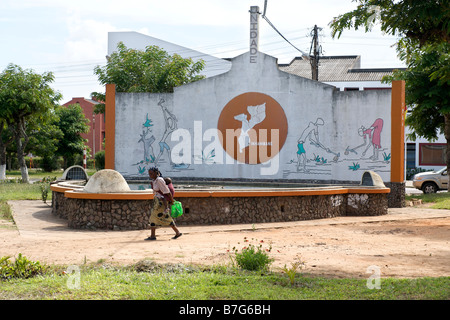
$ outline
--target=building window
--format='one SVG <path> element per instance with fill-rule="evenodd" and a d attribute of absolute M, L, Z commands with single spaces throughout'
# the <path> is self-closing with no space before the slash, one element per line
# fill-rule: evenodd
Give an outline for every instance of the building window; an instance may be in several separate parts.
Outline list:
<path fill-rule="evenodd" d="M 446 166 L 446 144 L 440 143 L 419 143 L 419 165 L 433 165 Z"/>
<path fill-rule="evenodd" d="M 346 87 L 345 86 L 344 91 L 359 91 L 359 88 L 355 87 Z"/>
<path fill-rule="evenodd" d="M 416 144 L 414 143 L 407 143 L 407 162 L 406 160 L 407 169 L 412 169 L 416 168 Z"/>

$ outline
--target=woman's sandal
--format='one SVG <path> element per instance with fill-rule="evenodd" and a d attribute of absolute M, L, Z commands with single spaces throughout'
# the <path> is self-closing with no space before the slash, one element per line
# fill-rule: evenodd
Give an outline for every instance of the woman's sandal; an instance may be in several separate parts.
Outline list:
<path fill-rule="evenodd" d="M 182 233 L 178 233 L 180 234 L 174 236 L 173 238 L 172 236 L 172 239 L 176 239 L 180 237 L 181 235 L 182 237 Z"/>
<path fill-rule="evenodd" d="M 149 237 L 144 240 L 156 240 L 156 237 Z"/>

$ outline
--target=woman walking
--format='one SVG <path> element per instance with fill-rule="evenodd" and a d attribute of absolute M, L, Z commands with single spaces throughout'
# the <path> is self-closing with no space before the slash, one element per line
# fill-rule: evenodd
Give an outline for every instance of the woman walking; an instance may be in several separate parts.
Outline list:
<path fill-rule="evenodd" d="M 171 239 L 177 239 L 182 235 L 176 226 L 174 221 L 171 216 L 170 208 L 173 203 L 173 195 L 169 189 L 161 175 L 160 171 L 155 167 L 148 169 L 148 173 L 151 180 L 152 188 L 155 192 L 154 203 L 151 212 L 150 220 L 151 234 L 146 240 L 156 240 L 156 234 L 155 236 L 156 227 L 161 227 L 170 226 L 175 232 L 175 236 Z"/>

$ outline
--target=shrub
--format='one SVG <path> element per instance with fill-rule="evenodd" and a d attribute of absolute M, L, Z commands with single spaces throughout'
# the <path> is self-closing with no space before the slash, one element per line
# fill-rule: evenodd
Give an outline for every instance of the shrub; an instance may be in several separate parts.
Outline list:
<path fill-rule="evenodd" d="M 20 253 L 13 263 L 11 262 L 9 256 L 1 257 L 0 260 L 0 280 L 8 280 L 14 278 L 29 278 L 41 274 L 45 271 L 45 267 L 41 265 L 38 261 L 30 261 Z"/>
<path fill-rule="evenodd" d="M 95 155 L 95 166 L 97 170 L 100 170 L 105 168 L 105 151 L 103 150 L 98 152 Z"/>
<path fill-rule="evenodd" d="M 297 257 L 296 261 L 295 261 L 292 263 L 290 268 L 286 266 L 286 263 L 282 269 L 283 272 L 286 273 L 289 278 L 291 286 L 293 286 L 295 282 L 295 277 L 297 274 L 297 270 L 303 269 L 304 263 L 300 258 L 301 257 Z"/>
<path fill-rule="evenodd" d="M 48 195 L 50 188 L 51 187 L 47 184 L 42 184 L 40 185 L 41 197 L 43 202 L 46 203 Z"/>
<path fill-rule="evenodd" d="M 249 243 L 248 246 L 244 246 L 240 251 L 234 247 L 233 250 L 235 257 L 231 256 L 232 261 L 234 264 L 242 269 L 253 271 L 258 271 L 262 270 L 264 271 L 268 270 L 270 265 L 275 259 L 270 258 L 269 254 L 271 250 L 271 245 L 267 248 L 263 249 L 263 241 L 261 240 L 258 245 L 256 245 Z M 246 237 L 243 242 L 249 242 Z"/>
<path fill-rule="evenodd" d="M 53 155 L 45 155 L 42 159 L 40 164 L 40 168 L 41 168 L 46 172 L 51 172 L 56 170 L 59 169 L 58 158 L 57 156 Z"/>
<path fill-rule="evenodd" d="M 49 191 L 50 193 L 50 184 L 51 182 L 56 180 L 58 178 L 54 177 L 52 177 L 48 176 L 43 178 L 39 181 L 39 185 L 41 193 L 41 198 L 44 203 L 46 203 L 48 196 Z"/>

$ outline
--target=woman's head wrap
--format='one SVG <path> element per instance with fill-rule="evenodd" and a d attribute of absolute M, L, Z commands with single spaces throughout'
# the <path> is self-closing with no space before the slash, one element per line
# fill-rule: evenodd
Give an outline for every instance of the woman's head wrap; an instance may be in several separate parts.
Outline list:
<path fill-rule="evenodd" d="M 157 175 L 157 177 L 162 177 L 162 175 L 158 168 L 156 167 L 152 167 L 147 171 L 152 171 L 156 173 Z"/>

